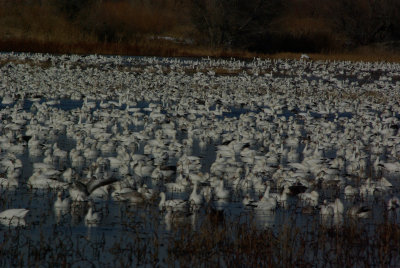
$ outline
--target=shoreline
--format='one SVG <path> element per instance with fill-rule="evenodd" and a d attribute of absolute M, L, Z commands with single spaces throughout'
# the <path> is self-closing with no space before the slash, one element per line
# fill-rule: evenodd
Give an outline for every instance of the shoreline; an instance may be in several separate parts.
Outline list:
<path fill-rule="evenodd" d="M 18 40 L 0 40 L 0 52 L 43 53 L 47 53 L 56 55 L 67 54 L 87 55 L 91 54 L 117 56 L 138 56 L 184 58 L 201 58 L 205 57 L 216 58 L 234 58 L 244 60 L 250 60 L 255 58 L 266 59 L 300 59 L 302 54 L 308 55 L 311 60 L 333 61 L 370 62 L 400 62 L 400 53 L 376 48 L 369 47 L 357 49 L 353 51 L 344 51 L 321 53 L 281 52 L 267 54 L 252 52 L 245 50 L 234 50 L 218 48 L 213 49 L 199 46 L 193 46 L 175 43 L 165 40 L 159 40 L 156 42 L 143 42 L 135 44 L 123 43 L 76 42 L 66 43 L 51 41 L 29 40 L 20 39 Z"/>

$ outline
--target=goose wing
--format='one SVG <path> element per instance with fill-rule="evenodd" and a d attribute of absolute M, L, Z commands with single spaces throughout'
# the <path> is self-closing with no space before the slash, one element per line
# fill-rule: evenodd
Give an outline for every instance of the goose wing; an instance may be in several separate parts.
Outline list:
<path fill-rule="evenodd" d="M 24 209 L 9 209 L 0 213 L 0 218 L 5 219 L 20 218 L 24 218 L 29 211 L 30 210 Z"/>
<path fill-rule="evenodd" d="M 89 195 L 95 190 L 100 187 L 111 184 L 117 181 L 118 181 L 118 179 L 114 177 L 111 177 L 111 178 L 96 180 L 92 180 L 87 183 L 86 188 Z"/>

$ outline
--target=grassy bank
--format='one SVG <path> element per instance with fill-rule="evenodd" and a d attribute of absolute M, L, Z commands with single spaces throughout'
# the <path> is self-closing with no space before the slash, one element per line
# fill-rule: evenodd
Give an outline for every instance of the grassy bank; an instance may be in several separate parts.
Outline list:
<path fill-rule="evenodd" d="M 64 54 L 92 54 L 115 55 L 142 56 L 181 57 L 215 57 L 228 58 L 251 59 L 255 57 L 277 59 L 300 59 L 302 53 L 280 52 L 282 53 L 267 54 L 251 52 L 244 50 L 238 50 L 215 48 L 214 49 L 198 46 L 180 44 L 165 40 L 142 40 L 132 43 L 92 42 L 83 41 L 66 43 L 67 42 L 46 41 L 31 39 L 11 39 L 9 40 L 0 40 L 0 51 L 7 52 L 24 52 L 41 53 Z M 345 61 L 359 61 L 374 62 L 378 61 L 395 62 L 400 62 L 400 53 L 370 48 L 366 49 L 343 52 L 319 53 L 312 53 L 306 54 L 313 60 L 327 60 L 332 61 L 336 60 Z"/>
<path fill-rule="evenodd" d="M 301 53 L 276 53 L 283 51 L 304 51 L 325 52 L 309 54 L 312 59 L 323 60 L 380 61 L 400 62 L 399 44 L 395 42 L 386 42 L 390 46 L 374 47 L 373 43 L 383 44 L 385 39 L 372 39 L 363 45 L 358 44 L 348 31 L 340 28 L 333 19 L 328 19 L 322 11 L 310 12 L 306 1 L 288 1 L 288 6 L 264 7 L 274 10 L 274 14 L 262 13 L 253 18 L 251 10 L 255 10 L 252 5 L 243 7 L 234 5 L 229 2 L 211 1 L 199 11 L 198 2 L 187 0 L 144 1 L 134 0 L 105 1 L 93 0 L 48 0 L 34 1 L 26 0 L 12 1 L 0 0 L 0 51 L 33 52 L 64 54 L 98 54 L 179 57 L 231 57 L 249 59 L 254 57 L 267 58 L 300 58 Z M 233 9 L 222 14 L 219 10 L 225 5 Z M 255 21 L 259 22 L 253 25 L 247 25 L 246 21 Z M 269 20 L 257 21 L 266 16 L 270 16 Z M 345 43 L 356 44 L 346 48 Z M 314 25 L 324 25 L 316 30 Z M 323 4 L 315 0 L 314 5 Z M 210 4 L 219 2 L 222 6 Z M 249 1 L 254 5 L 259 2 Z M 340 8 L 332 6 L 334 10 Z"/>
<path fill-rule="evenodd" d="M 213 49 L 197 46 L 183 45 L 165 40 L 138 40 L 137 42 L 127 43 L 117 42 L 119 43 L 107 42 L 83 42 L 85 41 L 67 43 L 54 41 L 43 41 L 31 39 L 30 40 L 22 39 L 14 39 L 10 40 L 0 40 L 0 51 L 7 52 L 24 52 L 41 53 L 64 54 L 92 54 L 115 55 L 142 56 L 180 57 L 231 57 L 240 58 L 267 57 L 267 55 L 254 53 L 242 50 L 235 50 Z"/>

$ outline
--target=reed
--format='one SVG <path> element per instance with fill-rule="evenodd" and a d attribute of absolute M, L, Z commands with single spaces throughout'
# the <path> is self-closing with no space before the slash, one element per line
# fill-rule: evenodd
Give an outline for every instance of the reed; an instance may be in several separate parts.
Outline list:
<path fill-rule="evenodd" d="M 285 224 L 268 228 L 260 228 L 254 218 L 241 216 L 237 218 L 225 217 L 217 222 L 211 217 L 204 215 L 194 227 L 188 218 L 174 222 L 170 231 L 162 231 L 163 225 L 160 220 L 164 216 L 156 211 L 145 213 L 139 209 L 134 208 L 126 211 L 127 215 L 139 212 L 141 220 L 137 222 L 126 221 L 124 231 L 118 236 L 109 237 L 95 229 L 91 230 L 85 235 L 70 236 L 72 227 L 54 225 L 51 232 L 39 232 L 31 226 L 33 232 L 28 232 L 22 228 L 3 229 L 0 238 L 0 264 L 4 266 L 11 265 L 16 267 L 38 265 L 70 267 L 77 264 L 94 266 L 116 264 L 126 266 L 151 265 L 209 266 L 252 267 L 256 266 L 279 267 L 295 266 L 308 267 L 344 266 L 348 267 L 361 266 L 379 266 L 392 267 L 400 261 L 400 227 L 396 221 L 388 218 L 382 223 L 374 225 L 354 220 L 344 220 L 343 224 L 327 226 L 320 223 L 317 216 L 302 227 L 295 227 L 296 216 L 289 216 Z"/>

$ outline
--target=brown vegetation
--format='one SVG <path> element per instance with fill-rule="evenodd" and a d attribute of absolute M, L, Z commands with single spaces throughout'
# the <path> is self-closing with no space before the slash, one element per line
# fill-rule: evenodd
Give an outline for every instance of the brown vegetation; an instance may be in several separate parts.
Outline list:
<path fill-rule="evenodd" d="M 154 213 L 143 215 L 141 221 L 126 222 L 122 230 L 107 236 L 101 230 L 92 229 L 92 237 L 81 234 L 70 235 L 71 227 L 52 225 L 51 229 L 40 233 L 40 240 L 28 230 L 20 229 L 3 229 L 3 234 L 0 238 L 0 258 L 2 266 L 24 267 L 31 266 L 71 267 L 76 266 L 116 266 L 126 267 L 147 266 L 218 267 L 222 266 L 235 267 L 396 267 L 400 260 L 400 226 L 391 218 L 379 224 L 375 224 L 349 219 L 341 225 L 326 226 L 321 225 L 317 217 L 301 227 L 297 225 L 295 217 L 287 219 L 287 223 L 269 228 L 257 227 L 254 219 L 226 219 L 216 224 L 212 218 L 206 217 L 197 223 L 195 229 L 188 219 L 175 219 L 169 232 L 160 232 L 160 217 Z M 141 212 L 132 209 L 128 214 Z M 37 232 L 38 227 L 30 227 Z"/>
<path fill-rule="evenodd" d="M 271 54 L 299 58 L 299 54 L 276 54 L 281 52 L 312 53 L 312 59 L 380 60 L 399 61 L 398 50 L 400 42 L 400 2 L 395 0 L 381 0 L 377 1 L 363 0 L 350 1 L 344 0 L 250 0 L 246 1 L 210 0 L 199 1 L 189 0 L 165 0 L 161 1 L 149 0 L 43 0 L 39 1 L 25 0 L 12 1 L 0 0 L 0 50 L 60 53 L 91 53 L 137 55 L 182 56 L 205 56 L 250 58 L 256 56 L 269 57 Z"/>

